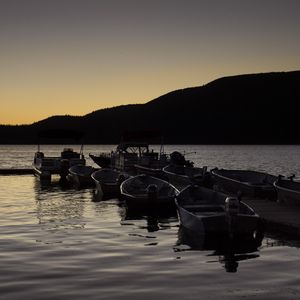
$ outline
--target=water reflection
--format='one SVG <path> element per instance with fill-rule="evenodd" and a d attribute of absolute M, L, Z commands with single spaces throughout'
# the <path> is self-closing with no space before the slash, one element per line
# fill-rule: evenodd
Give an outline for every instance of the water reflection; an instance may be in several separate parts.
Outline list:
<path fill-rule="evenodd" d="M 50 184 L 46 186 L 41 186 L 37 178 L 34 185 L 36 204 L 36 215 L 38 222 L 45 234 L 45 238 L 41 241 L 46 243 L 57 242 L 62 242 L 60 234 L 65 235 L 68 231 L 76 229 L 82 229 L 85 227 L 84 214 L 85 202 L 90 191 L 86 190 L 76 190 L 72 189 L 67 185 L 63 185 L 58 181 L 54 181 Z"/>
<path fill-rule="evenodd" d="M 139 228 L 147 231 L 148 232 L 154 232 L 156 231 L 170 229 L 172 226 L 170 222 L 174 222 L 178 221 L 176 210 L 162 210 L 140 209 L 136 210 L 131 207 L 127 207 L 124 203 L 121 212 L 121 225 L 134 225 L 134 223 L 129 221 L 141 220 L 145 220 L 145 225 L 140 225 Z"/>
<path fill-rule="evenodd" d="M 262 243 L 263 238 L 263 234 L 260 235 L 259 238 L 249 237 L 238 237 L 230 238 L 225 236 L 207 235 L 201 235 L 191 231 L 181 226 L 179 227 L 178 234 L 178 239 L 173 251 L 186 251 L 190 250 L 209 251 L 213 251 L 207 256 L 217 256 L 218 260 L 217 261 L 222 264 L 226 271 L 233 273 L 238 271 L 239 261 L 247 260 L 259 257 L 258 250 Z M 208 262 L 217 262 L 215 260 Z M 187 245 L 190 248 L 186 248 Z"/>

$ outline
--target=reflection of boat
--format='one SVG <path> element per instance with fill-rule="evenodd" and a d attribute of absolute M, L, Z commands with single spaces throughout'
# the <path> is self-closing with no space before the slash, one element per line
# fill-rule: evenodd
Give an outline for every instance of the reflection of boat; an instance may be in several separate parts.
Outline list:
<path fill-rule="evenodd" d="M 300 182 L 298 181 L 294 181 L 292 175 L 289 179 L 285 179 L 280 176 L 279 176 L 277 180 L 273 183 L 277 191 L 277 201 L 284 204 L 294 206 L 300 206 Z"/>
<path fill-rule="evenodd" d="M 219 234 L 254 235 L 261 226 L 261 221 L 259 216 L 247 205 L 238 199 L 233 197 L 229 197 L 222 193 L 202 187 L 192 185 L 187 187 L 179 193 L 175 200 L 181 224 L 185 227 L 193 231 L 204 234 L 221 233 Z"/>
<path fill-rule="evenodd" d="M 176 209 L 171 209 L 165 210 L 157 209 L 153 208 L 137 209 L 131 206 L 123 206 L 121 212 L 121 225 L 131 225 L 135 224 L 132 221 L 146 220 L 146 224 L 141 226 L 139 224 L 139 228 L 145 229 L 149 232 L 157 231 L 163 229 L 171 229 L 171 223 L 177 224 L 178 219 L 177 218 Z"/>
<path fill-rule="evenodd" d="M 104 168 L 92 173 L 91 177 L 94 181 L 96 185 L 96 193 L 100 196 L 118 196 L 120 193 L 120 185 L 127 177 L 128 179 L 128 175 L 122 172 L 115 170 L 107 168 Z"/>
<path fill-rule="evenodd" d="M 208 168 L 204 167 L 202 168 L 182 165 L 170 164 L 162 169 L 168 178 L 169 182 L 170 182 L 175 186 L 181 189 L 191 184 L 193 184 L 206 185 L 209 179 L 210 174 L 206 172 Z"/>
<path fill-rule="evenodd" d="M 158 178 L 143 174 L 128 179 L 123 182 L 120 187 L 121 195 L 125 198 L 127 206 L 140 207 L 148 207 L 169 206 L 174 207 L 174 200 L 175 196 L 178 191 L 174 186 L 165 181 Z"/>
<path fill-rule="evenodd" d="M 225 235 L 207 235 L 195 234 L 195 232 L 187 229 L 181 226 L 178 232 L 178 239 L 177 244 L 180 248 L 181 245 L 186 245 L 190 247 L 190 250 L 213 251 L 209 256 L 217 256 L 219 257 L 218 261 L 222 264 L 227 272 L 236 272 L 238 267 L 238 262 L 240 261 L 247 260 L 259 257 L 258 250 L 262 243 L 263 237 L 263 232 L 255 237 L 251 236 L 242 236 L 230 238 Z M 186 251 L 179 248 L 177 251 Z"/>
<path fill-rule="evenodd" d="M 211 171 L 217 185 L 222 189 L 228 192 L 233 193 L 241 192 L 243 196 L 260 197 L 270 198 L 275 197 L 276 193 L 273 184 L 276 179 L 276 176 L 261 172 L 248 170 L 239 170 L 217 169 L 210 170 Z"/>
<path fill-rule="evenodd" d="M 69 168 L 73 166 L 78 164 L 85 165 L 85 159 L 83 153 L 83 145 L 82 145 L 79 153 L 74 151 L 72 148 L 66 148 L 61 152 L 60 156 L 46 156 L 40 149 L 40 144 L 38 144 L 38 150 L 35 154 L 34 158 L 33 167 L 35 175 L 39 177 L 43 181 L 51 181 L 51 174 L 58 174 L 64 180 L 68 174 Z M 39 134 L 39 138 L 72 139 L 76 140 L 81 138 L 82 134 L 74 131 L 68 130 L 46 130 L 48 131 L 43 131 Z"/>
<path fill-rule="evenodd" d="M 68 178 L 72 181 L 73 181 L 76 186 L 81 187 L 89 186 L 93 185 L 94 182 L 92 178 L 91 179 L 91 174 L 96 171 L 95 170 L 94 168 L 90 166 L 80 165 L 76 165 L 69 168 L 69 173 Z"/>

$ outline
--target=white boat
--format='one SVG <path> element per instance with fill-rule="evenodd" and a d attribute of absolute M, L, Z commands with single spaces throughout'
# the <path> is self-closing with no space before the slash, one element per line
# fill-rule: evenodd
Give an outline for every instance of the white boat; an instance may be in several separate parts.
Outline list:
<path fill-rule="evenodd" d="M 85 187 L 92 186 L 94 183 L 93 179 L 91 178 L 91 174 L 95 172 L 97 170 L 91 166 L 82 165 L 78 164 L 80 165 L 71 166 L 73 167 L 69 168 L 69 173 L 68 177 L 70 181 L 71 181 L 78 187 Z"/>
<path fill-rule="evenodd" d="M 197 233 L 206 234 L 253 235 L 261 228 L 261 219 L 249 206 L 238 199 L 233 197 L 229 197 L 225 194 L 206 188 L 195 185 L 190 185 L 179 193 L 175 200 L 181 224 L 185 227 Z"/>
<path fill-rule="evenodd" d="M 127 177 L 128 179 L 128 175 L 123 172 L 116 170 L 115 170 L 108 168 L 103 168 L 93 173 L 92 173 L 91 177 L 94 181 L 96 186 L 96 192 L 99 197 L 119 196 L 120 192 L 120 185 Z"/>
<path fill-rule="evenodd" d="M 218 168 L 211 170 L 211 172 L 216 183 L 219 188 L 227 192 L 237 194 L 238 192 L 245 196 L 255 197 L 262 198 L 269 198 L 271 199 L 276 197 L 276 192 L 273 184 L 278 177 L 262 172 L 255 171 L 249 170 L 239 170 L 217 169 Z"/>
<path fill-rule="evenodd" d="M 127 206 L 138 207 L 142 208 L 151 207 L 155 208 L 158 207 L 174 207 L 174 199 L 178 191 L 174 186 L 167 182 L 158 178 L 154 177 L 145 174 L 141 174 L 130 178 L 126 180 L 121 184 L 120 189 L 122 195 L 126 202 Z"/>
<path fill-rule="evenodd" d="M 273 183 L 277 191 L 277 202 L 282 203 L 289 206 L 300 206 L 300 182 L 298 181 L 294 181 L 292 175 L 289 179 L 287 178 L 282 178 L 282 176 L 279 176 L 277 180 Z"/>

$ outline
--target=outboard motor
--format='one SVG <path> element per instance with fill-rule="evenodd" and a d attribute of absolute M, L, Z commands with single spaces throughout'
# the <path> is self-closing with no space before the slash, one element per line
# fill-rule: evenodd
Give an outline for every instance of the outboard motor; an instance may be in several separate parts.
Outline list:
<path fill-rule="evenodd" d="M 227 214 L 227 215 L 232 216 L 236 216 L 238 214 L 239 210 L 239 202 L 238 198 L 234 197 L 227 197 L 225 201 L 225 210 Z"/>
<path fill-rule="evenodd" d="M 158 195 L 158 186 L 155 184 L 151 184 L 149 185 L 148 186 L 146 190 L 149 198 L 150 199 L 157 199 Z"/>
<path fill-rule="evenodd" d="M 118 184 L 121 184 L 124 180 L 125 182 L 126 176 L 124 174 L 120 174 L 117 179 Z"/>
<path fill-rule="evenodd" d="M 170 154 L 171 163 L 176 165 L 180 165 L 184 166 L 186 161 L 185 160 L 184 156 L 179 152 L 177 151 L 175 151 Z"/>
<path fill-rule="evenodd" d="M 228 225 L 228 229 L 230 237 L 233 237 L 234 232 L 236 232 L 238 224 L 237 223 L 237 217 L 239 210 L 239 199 L 235 197 L 227 197 L 225 201 L 225 210 L 227 218 Z"/>
<path fill-rule="evenodd" d="M 66 180 L 66 178 L 69 172 L 70 164 L 68 159 L 62 159 L 61 162 L 60 168 L 60 172 L 61 180 Z"/>

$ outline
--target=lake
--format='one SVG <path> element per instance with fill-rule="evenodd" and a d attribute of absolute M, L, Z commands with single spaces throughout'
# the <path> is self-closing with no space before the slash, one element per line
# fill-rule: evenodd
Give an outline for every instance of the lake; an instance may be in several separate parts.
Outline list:
<path fill-rule="evenodd" d="M 261 244 L 255 249 L 242 245 L 243 250 L 228 254 L 215 247 L 215 241 L 207 242 L 190 235 L 181 228 L 176 214 L 162 215 L 130 214 L 122 201 L 115 199 L 96 202 L 93 189 L 62 188 L 56 180 L 49 186 L 43 188 L 34 176 L 0 176 L 0 261 L 1 265 L 0 280 L 0 299 L 164 299 L 168 298 L 173 299 L 300 299 L 300 241 L 296 238 L 289 238 L 267 232 Z M 187 159 L 194 161 L 196 166 L 206 165 L 210 169 L 216 167 L 260 170 L 276 175 L 289 175 L 293 173 L 299 178 L 300 174 L 300 146 L 258 146 L 166 145 L 164 150 L 168 153 L 175 150 L 185 152 Z M 36 147 L 31 145 L 0 145 L 0 168 L 27 168 L 31 166 Z M 87 145 L 84 150 L 88 164 L 93 165 L 87 154 L 113 150 L 116 145 Z M 62 150 L 62 146 L 48 145 L 41 148 L 46 154 L 57 154 Z M 235 272 L 228 272 L 228 263 L 234 263 Z M 79 146 L 72 146 L 76 151 Z"/>

